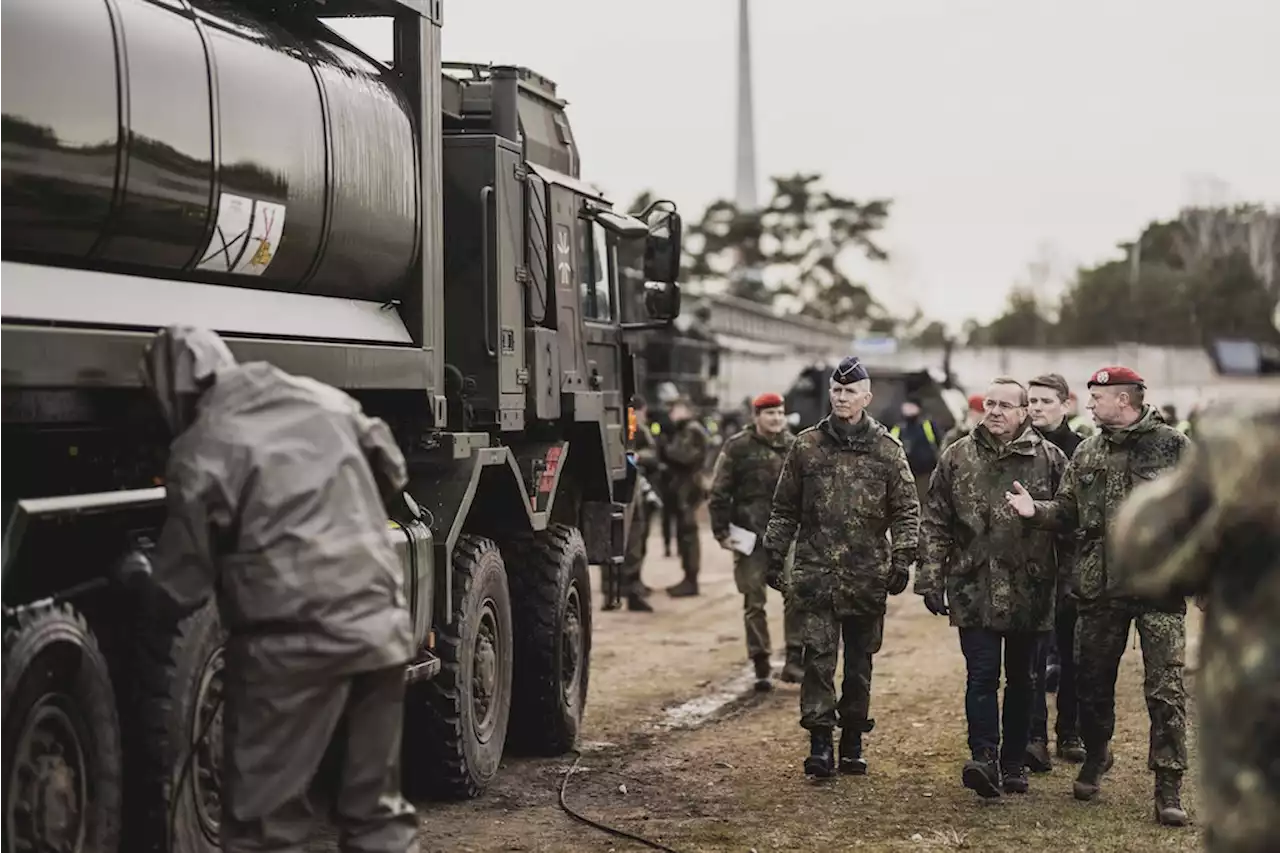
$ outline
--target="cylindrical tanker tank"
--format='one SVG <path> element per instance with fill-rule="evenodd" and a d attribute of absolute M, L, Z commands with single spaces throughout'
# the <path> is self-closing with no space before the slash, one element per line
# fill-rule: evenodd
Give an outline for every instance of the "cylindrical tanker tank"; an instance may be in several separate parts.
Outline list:
<path fill-rule="evenodd" d="M 150 276 L 381 301 L 398 299 L 418 250 L 419 185 L 414 132 L 408 104 L 385 69 L 348 48 L 325 31 L 300 34 L 250 16 L 233 4 L 172 0 L 5 0 L 3 36 L 3 252 L 6 259 L 135 273 Z"/>

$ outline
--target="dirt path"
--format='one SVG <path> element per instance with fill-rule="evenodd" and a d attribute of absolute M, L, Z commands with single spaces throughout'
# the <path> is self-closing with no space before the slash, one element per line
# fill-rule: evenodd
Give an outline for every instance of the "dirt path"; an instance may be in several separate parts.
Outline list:
<path fill-rule="evenodd" d="M 740 613 L 729 556 L 705 540 L 702 596 L 674 601 L 659 590 L 680 575 L 674 560 L 664 559 L 656 536 L 645 573 L 658 614 L 597 613 L 589 699 L 580 766 L 569 783 L 567 802 L 588 817 L 659 841 L 677 850 L 916 850 L 941 848 L 1094 851 L 1196 850 L 1201 846 L 1198 831 L 1161 829 L 1151 819 L 1151 777 L 1146 768 L 1147 717 L 1141 690 L 1141 652 L 1127 651 L 1118 688 L 1117 762 L 1098 801 L 1082 805 L 1070 797 L 1075 766 L 1062 765 L 1046 776 L 1033 776 L 1031 794 L 987 804 L 960 786 L 958 772 L 966 756 L 963 705 L 964 668 L 954 631 L 942 619 L 930 616 L 910 592 L 891 600 L 883 651 L 877 656 L 872 699 L 877 728 L 867 739 L 869 777 L 807 782 L 799 770 L 808 742 L 798 724 L 798 687 L 784 685 L 764 696 L 750 693 Z M 556 760 L 509 760 L 487 794 L 474 802 L 421 804 L 423 851 L 617 851 L 645 849 L 570 820 L 558 807 L 558 790 L 574 756 Z M 770 596 L 775 658 L 781 655 L 781 602 Z M 1183 802 L 1195 816 L 1195 783 L 1189 774 Z M 706 720 L 697 715 L 723 702 L 728 691 L 739 697 Z"/>

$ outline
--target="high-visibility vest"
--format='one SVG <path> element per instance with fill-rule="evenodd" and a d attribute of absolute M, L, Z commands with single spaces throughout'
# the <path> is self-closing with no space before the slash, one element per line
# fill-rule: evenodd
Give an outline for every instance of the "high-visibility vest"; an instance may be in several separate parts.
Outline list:
<path fill-rule="evenodd" d="M 1178 422 L 1175 427 L 1177 431 L 1184 434 L 1188 434 L 1191 428 L 1190 421 L 1185 419 Z"/>
<path fill-rule="evenodd" d="M 1091 419 L 1081 416 L 1076 416 L 1069 421 L 1068 425 L 1071 430 L 1083 436 L 1091 435 L 1095 429 Z"/>
<path fill-rule="evenodd" d="M 649 426 L 650 431 L 652 435 L 657 436 L 661 434 L 661 428 L 660 424 L 656 421 L 652 421 Z"/>
<path fill-rule="evenodd" d="M 923 423 L 923 428 L 927 439 L 932 446 L 937 447 L 937 441 L 935 432 L 932 424 L 930 420 L 925 420 Z M 891 435 L 896 438 L 900 437 L 901 427 L 896 425 L 889 430 Z"/>

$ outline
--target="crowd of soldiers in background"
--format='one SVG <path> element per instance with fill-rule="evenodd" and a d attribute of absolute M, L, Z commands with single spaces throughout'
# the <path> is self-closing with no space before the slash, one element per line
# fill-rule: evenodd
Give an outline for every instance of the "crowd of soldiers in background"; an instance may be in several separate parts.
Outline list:
<path fill-rule="evenodd" d="M 739 429 L 698 419 L 689 401 L 670 393 L 651 420 L 643 400 L 637 400 L 636 460 L 642 475 L 626 562 L 627 607 L 651 612 L 640 573 L 652 518 L 660 518 L 666 556 L 674 536 L 684 578 L 666 591 L 673 597 L 697 596 L 700 561 L 697 509 L 706 500 L 716 542 L 734 554 L 736 584 L 744 602 L 744 632 L 759 691 L 773 689 L 765 589 L 784 591 L 786 659 L 779 679 L 801 685 L 801 724 L 812 736 L 804 772 L 817 777 L 867 773 L 862 740 L 875 727 L 870 712 L 872 659 L 882 642 L 885 598 L 905 591 L 911 567 L 926 608 L 958 628 L 968 674 L 965 702 L 971 757 L 961 774 L 964 785 L 985 798 L 1028 791 L 1028 773 L 1050 772 L 1048 696 L 1056 694 L 1055 756 L 1081 766 L 1072 791 L 1077 800 L 1094 799 L 1112 762 L 1116 676 L 1132 625 L 1142 641 L 1156 822 L 1176 827 L 1190 822 L 1179 795 L 1186 768 L 1185 598 L 1211 601 L 1210 566 L 1230 533 L 1219 520 L 1201 551 L 1164 562 L 1125 555 L 1170 548 L 1179 523 L 1208 514 L 1213 500 L 1238 508 L 1237 484 L 1223 482 L 1188 452 L 1200 431 L 1199 405 L 1183 420 L 1174 407 L 1145 404 L 1146 383 L 1128 367 L 1103 368 L 1089 379 L 1091 417 L 1082 414 L 1077 396 L 1060 374 L 1039 375 L 1025 384 L 1003 376 L 969 399 L 966 415 L 941 436 L 916 398 L 903 401 L 896 424 L 882 426 L 863 409 L 871 397 L 869 376 L 856 359 L 846 359 L 830 378 L 832 414 L 797 437 L 790 432 L 782 396 L 766 392 L 747 403 L 751 419 Z M 1259 605 L 1223 604 L 1209 612 L 1206 636 L 1222 666 L 1221 685 L 1242 709 L 1245 733 L 1272 738 L 1280 727 L 1280 643 L 1262 636 L 1261 607 L 1280 608 L 1274 564 L 1280 518 L 1265 496 L 1257 514 L 1270 522 L 1270 548 L 1256 548 L 1245 557 L 1270 578 Z M 1225 703 L 1204 701 L 1206 720 L 1219 719 L 1205 803 L 1234 822 L 1210 825 L 1210 849 L 1253 850 L 1256 839 L 1274 838 L 1280 778 L 1255 778 L 1268 761 L 1223 717 Z M 1179 470 L 1199 491 L 1151 496 L 1142 485 Z M 1139 507 L 1179 502 L 1172 519 L 1120 509 L 1135 489 Z M 1225 458 L 1241 433 L 1217 419 L 1215 453 Z M 1229 659 L 1226 649 L 1251 644 L 1262 673 Z M 1275 467 L 1274 448 L 1250 455 L 1254 478 Z M 1274 446 L 1277 430 L 1274 411 L 1253 424 Z M 834 678 L 841 639 L 845 646 L 842 694 L 837 699 Z M 1002 657 L 1006 678 L 1002 719 L 998 692 Z M 1214 622 L 1215 611 L 1225 620 L 1248 611 L 1248 622 Z M 838 762 L 831 735 L 841 728 Z M 1129 535 L 1113 541 L 1112 525 Z"/>
<path fill-rule="evenodd" d="M 670 382 L 658 388 L 655 408 L 638 394 L 633 400 L 636 422 L 634 458 L 640 475 L 622 574 L 622 596 L 629 611 L 653 612 L 648 600 L 652 592 L 640 576 L 654 522 L 659 525 L 664 557 L 679 556 L 684 578 L 666 591 L 673 597 L 697 596 L 701 557 L 697 509 L 710 498 L 712 473 L 724 447 L 754 423 L 757 399 L 745 399 L 737 410 L 701 413 Z M 930 479 L 943 450 L 968 433 L 983 419 L 982 394 L 973 394 L 968 397 L 968 409 L 953 427 L 940 435 L 918 400 L 910 396 L 902 403 L 899 422 L 890 426 L 890 433 L 904 445 L 922 506 L 926 498 Z M 1091 417 L 1081 411 L 1077 393 L 1067 391 L 1065 427 L 1080 437 L 1090 437 L 1097 429 Z M 1168 404 L 1154 410 L 1154 417 L 1192 438 L 1201 407 L 1197 405 L 1182 419 L 1175 406 Z M 1059 671 L 1055 649 L 1050 650 L 1049 686 L 1056 685 Z M 604 609 L 615 609 L 622 602 L 607 602 Z M 790 435 L 785 419 L 781 431 Z"/>

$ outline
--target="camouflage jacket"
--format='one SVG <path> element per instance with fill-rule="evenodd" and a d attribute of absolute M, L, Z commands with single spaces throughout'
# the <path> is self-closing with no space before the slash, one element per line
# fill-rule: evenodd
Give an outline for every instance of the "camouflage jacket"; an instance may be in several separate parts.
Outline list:
<path fill-rule="evenodd" d="M 659 446 L 659 457 L 667 466 L 667 487 L 678 503 L 688 507 L 700 502 L 706 495 L 703 471 L 706 464 L 710 438 L 705 428 L 694 418 L 671 427 L 671 432 Z"/>
<path fill-rule="evenodd" d="M 966 423 L 960 422 L 951 428 L 943 437 L 939 446 L 939 453 L 944 451 L 959 440 L 971 434 L 972 430 Z"/>
<path fill-rule="evenodd" d="M 639 424 L 634 437 L 634 450 L 638 467 L 647 477 L 654 477 L 658 472 L 660 463 L 658 459 L 657 448 L 657 441 L 651 429 L 649 424 Z"/>
<path fill-rule="evenodd" d="M 1157 420 L 1150 406 L 1145 406 L 1139 421 L 1125 428 L 1103 429 L 1080 444 L 1068 466 L 1056 496 L 1051 500 L 1036 500 L 1036 516 L 1029 521 L 1031 525 L 1066 532 L 1075 531 L 1077 553 L 1071 575 L 1071 588 L 1083 602 L 1108 598 L 1133 598 L 1125 590 L 1124 568 L 1109 566 L 1105 548 L 1107 533 L 1121 504 L 1137 484 L 1152 480 L 1169 471 L 1178 461 L 1190 443 L 1184 435 Z M 1183 607 L 1182 598 L 1150 601 L 1156 609 L 1177 610 Z"/>
<path fill-rule="evenodd" d="M 772 566 L 782 565 L 793 540 L 797 546 L 789 594 L 797 606 L 808 609 L 833 608 L 838 615 L 879 615 L 885 613 L 886 583 L 892 566 L 906 568 L 913 561 L 918 539 L 919 501 L 903 447 L 878 421 L 866 414 L 862 421 L 845 431 L 832 424 L 830 416 L 800 433 L 786 458 L 774 496 L 764 544 Z"/>
<path fill-rule="evenodd" d="M 762 535 L 767 528 L 773 496 L 786 455 L 796 440 L 788 430 L 772 438 L 764 437 L 751 425 L 727 440 L 717 461 L 708 506 L 712 531 L 718 539 L 727 536 L 730 523 Z"/>
<path fill-rule="evenodd" d="M 1270 849 L 1280 832 L 1280 780 L 1275 771 L 1275 750 L 1264 745 L 1280 743 L 1280 633 L 1275 626 L 1280 613 L 1280 404 L 1270 403 L 1264 408 L 1207 416 L 1198 421 L 1196 441 L 1172 475 L 1136 489 L 1117 517 L 1109 545 L 1112 565 L 1121 566 L 1135 593 L 1150 597 L 1196 595 L 1206 597 L 1197 696 L 1202 774 L 1201 801 L 1213 839 L 1210 850 L 1237 851 Z"/>
<path fill-rule="evenodd" d="M 932 475 L 928 499 L 923 513 L 915 591 L 922 594 L 940 589 L 945 583 L 952 626 L 978 627 L 1001 631 L 1046 631 L 1053 628 L 1058 567 L 1056 533 L 1026 527 L 1003 497 L 1016 479 L 1036 498 L 1047 499 L 1055 494 L 1068 463 L 1064 453 L 1028 425 L 1017 438 L 1002 446 L 981 425 L 947 449 Z"/>

